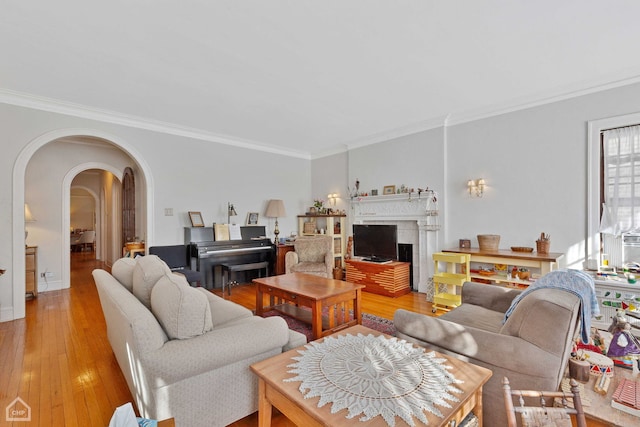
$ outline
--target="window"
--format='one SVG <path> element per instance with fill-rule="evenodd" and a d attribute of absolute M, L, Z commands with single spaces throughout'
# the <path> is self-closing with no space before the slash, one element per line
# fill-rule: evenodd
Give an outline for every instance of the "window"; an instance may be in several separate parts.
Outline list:
<path fill-rule="evenodd" d="M 601 232 L 617 235 L 622 233 L 638 231 L 640 227 L 640 125 L 609 129 L 602 132 L 602 173 L 603 179 L 601 183 L 603 210 L 601 214 Z"/>
<path fill-rule="evenodd" d="M 585 260 L 592 260 L 599 264 L 603 253 L 608 254 L 611 265 L 622 266 L 622 244 L 621 233 L 640 228 L 640 125 L 640 113 L 633 114 L 588 122 L 588 191 L 587 195 L 588 213 L 588 233 L 585 245 Z"/>
<path fill-rule="evenodd" d="M 124 245 L 135 240 L 136 233 L 135 220 L 135 183 L 133 170 L 128 166 L 124 171 L 122 182 L 122 244 Z"/>

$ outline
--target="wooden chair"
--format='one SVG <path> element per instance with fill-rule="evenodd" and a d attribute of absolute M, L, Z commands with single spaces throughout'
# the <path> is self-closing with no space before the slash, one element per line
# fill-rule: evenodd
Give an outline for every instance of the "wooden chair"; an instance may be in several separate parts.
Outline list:
<path fill-rule="evenodd" d="M 507 377 L 503 377 L 503 387 L 508 423 L 508 427 L 517 427 L 516 413 L 520 413 L 523 427 L 536 427 L 548 425 L 563 426 L 572 427 L 571 414 L 576 416 L 577 427 L 587 427 L 586 420 L 579 393 L 578 384 L 574 379 L 570 379 L 571 393 L 566 393 L 562 391 L 543 391 L 521 390 L 512 390 Z M 554 407 L 554 398 L 561 398 L 563 407 Z M 539 406 L 530 406 L 529 403 L 534 400 L 531 398 L 539 398 Z M 514 395 L 518 397 L 519 406 L 514 407 L 513 400 Z M 573 403 L 573 408 L 569 407 L 567 399 L 572 399 Z M 547 424 L 549 420 L 554 420 L 555 424 Z"/>
<path fill-rule="evenodd" d="M 95 230 L 85 230 L 75 242 L 71 242 L 72 250 L 76 249 L 83 252 L 86 247 L 93 252 L 95 249 L 95 240 L 96 234 Z"/>

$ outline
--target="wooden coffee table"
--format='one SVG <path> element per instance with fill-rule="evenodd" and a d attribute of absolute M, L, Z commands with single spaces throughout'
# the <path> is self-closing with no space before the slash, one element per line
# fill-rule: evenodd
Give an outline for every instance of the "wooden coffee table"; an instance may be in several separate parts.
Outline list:
<path fill-rule="evenodd" d="M 387 426 L 385 421 L 380 415 L 366 422 L 359 421 L 358 417 L 351 419 L 346 418 L 348 411 L 344 409 L 331 414 L 331 404 L 327 403 L 322 407 L 318 407 L 319 396 L 306 399 L 299 389 L 300 381 L 284 382 L 284 378 L 290 378 L 295 375 L 288 372 L 288 367 L 293 361 L 292 357 L 299 356 L 298 350 L 294 349 L 287 352 L 251 365 L 251 370 L 259 376 L 259 407 L 258 422 L 260 427 L 267 427 L 271 425 L 272 408 L 275 407 L 294 423 L 301 426 L 330 426 L 357 425 L 362 427 Z M 460 402 L 448 401 L 452 408 L 437 406 L 445 417 L 441 418 L 429 412 L 425 412 L 429 427 L 457 425 L 472 411 L 478 418 L 479 426 L 482 426 L 482 387 L 493 374 L 489 370 L 437 352 L 438 357 L 447 359 L 445 364 L 453 367 L 451 371 L 462 383 L 455 386 L 464 392 L 457 396 Z M 341 331 L 339 335 L 349 334 L 354 335 L 361 334 L 385 335 L 371 329 L 358 325 Z M 407 426 L 406 422 L 399 417 L 395 417 L 396 426 L 401 427 Z M 423 425 L 420 421 L 414 418 L 417 425 Z"/>
<path fill-rule="evenodd" d="M 312 326 L 313 339 L 317 339 L 353 325 L 361 324 L 361 290 L 364 286 L 338 280 L 330 279 L 303 273 L 291 273 L 272 277 L 253 279 L 256 286 L 256 315 L 262 315 L 265 311 L 276 310 L 286 315 L 311 324 Z M 269 305 L 264 307 L 264 295 L 269 295 Z M 327 308 L 327 315 L 323 316 L 323 308 Z M 353 309 L 353 318 L 349 314 L 349 309 Z M 305 310 L 300 307 L 306 307 L 312 310 Z"/>

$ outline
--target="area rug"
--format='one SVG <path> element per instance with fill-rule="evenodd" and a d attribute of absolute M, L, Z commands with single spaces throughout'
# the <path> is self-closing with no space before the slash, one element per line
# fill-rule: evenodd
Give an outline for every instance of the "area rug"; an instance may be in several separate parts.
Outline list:
<path fill-rule="evenodd" d="M 396 336 L 396 330 L 392 321 L 369 313 L 362 313 L 362 325 L 369 328 L 386 334 L 392 336 Z M 312 334 L 311 325 L 280 313 L 274 310 L 267 312 L 263 313 L 262 317 L 280 316 L 287 322 L 289 329 L 302 333 L 307 337 L 307 342 L 313 341 Z"/>

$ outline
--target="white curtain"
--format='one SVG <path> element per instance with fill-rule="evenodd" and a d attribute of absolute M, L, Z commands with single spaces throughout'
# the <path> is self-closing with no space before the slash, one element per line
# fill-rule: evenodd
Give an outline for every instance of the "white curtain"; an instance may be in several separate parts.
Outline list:
<path fill-rule="evenodd" d="M 603 214 L 601 220 L 601 232 L 618 236 L 623 233 L 633 231 L 640 231 L 640 126 L 631 126 L 604 131 L 603 135 L 604 171 L 604 191 L 605 203 L 603 207 Z"/>

